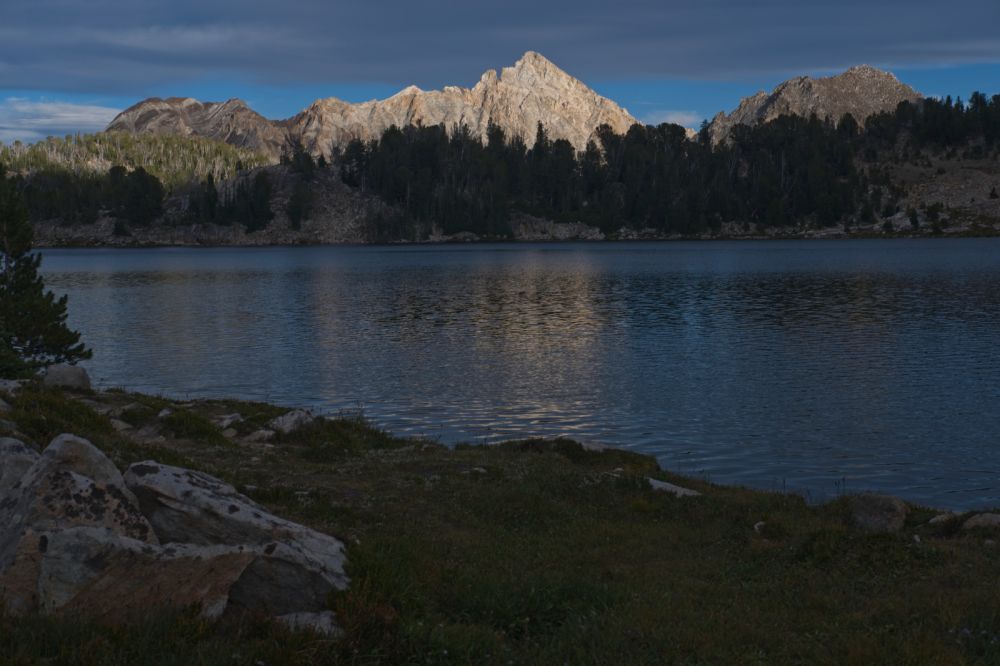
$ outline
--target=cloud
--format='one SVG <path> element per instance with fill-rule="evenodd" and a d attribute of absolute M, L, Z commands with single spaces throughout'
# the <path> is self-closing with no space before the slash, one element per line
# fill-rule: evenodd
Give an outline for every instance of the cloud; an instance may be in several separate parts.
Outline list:
<path fill-rule="evenodd" d="M 658 125 L 664 123 L 670 123 L 680 125 L 686 127 L 697 128 L 705 117 L 695 111 L 673 110 L 660 110 L 647 113 L 639 119 L 644 123 L 650 125 Z"/>
<path fill-rule="evenodd" d="M 953 0 L 943 12 L 939 0 L 624 0 L 614 4 L 593 0 L 509 0 L 499 12 L 496 4 L 451 0 L 404 1 L 400 0 L 291 0 L 278 12 L 272 0 L 2 0 L 0 8 L 0 88 L 141 96 L 159 87 L 198 80 L 235 80 L 267 85 L 355 83 L 416 84 L 424 88 L 473 83 L 484 70 L 509 64 L 526 50 L 538 50 L 585 81 L 605 81 L 631 77 L 731 80 L 835 70 L 861 62 L 893 68 L 1000 62 L 1000 42 L 995 35 L 1000 16 L 998 0 Z"/>
<path fill-rule="evenodd" d="M 11 143 L 16 140 L 31 142 L 43 139 L 48 136 L 62 136 L 69 133 L 82 132 L 93 132 L 102 130 L 119 111 L 118 109 L 94 105 L 76 104 L 64 102 L 32 101 L 22 98 L 8 98 L 0 101 L 0 141 Z"/>

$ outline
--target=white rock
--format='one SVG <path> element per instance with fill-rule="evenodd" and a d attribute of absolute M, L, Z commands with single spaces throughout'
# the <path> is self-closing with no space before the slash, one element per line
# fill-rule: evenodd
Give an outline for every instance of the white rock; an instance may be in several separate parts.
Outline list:
<path fill-rule="evenodd" d="M 686 497 L 701 496 L 700 492 L 694 490 L 681 487 L 671 483 L 647 477 L 647 481 L 652 489 L 656 491 L 666 492 L 674 495 L 678 497 Z"/>
<path fill-rule="evenodd" d="M 112 418 L 110 421 L 112 426 L 117 432 L 121 432 L 133 429 L 132 425 L 126 422 L 119 419 Z"/>
<path fill-rule="evenodd" d="M 279 616 L 275 619 L 293 630 L 298 631 L 308 630 L 323 635 L 329 636 L 338 634 L 339 630 L 334 613 L 329 611 L 321 612 L 306 612 L 294 613 Z"/>
<path fill-rule="evenodd" d="M 82 367 L 65 364 L 59 364 L 48 367 L 44 379 L 44 385 L 49 386 L 83 390 L 89 390 L 91 387 L 91 382 L 87 371 Z"/>
<path fill-rule="evenodd" d="M 344 570 L 345 558 L 343 544 L 335 538 L 273 515 L 226 483 L 202 473 L 148 461 L 131 465 L 125 475 L 126 484 L 137 496 L 143 511 L 162 542 L 182 542 L 203 545 L 245 544 L 262 547 L 269 560 L 255 563 L 252 568 L 254 575 L 263 580 L 282 579 L 302 597 L 297 608 L 289 598 L 290 612 L 320 610 L 327 594 L 334 589 L 345 589 L 349 580 Z M 277 608 L 279 599 L 262 600 Z M 311 605 L 307 603 L 303 589 L 309 589 Z"/>
<path fill-rule="evenodd" d="M 301 427 L 309 424 L 317 419 L 310 411 L 297 409 L 289 412 L 270 421 L 268 425 L 272 430 L 286 434 L 288 434 Z"/>
<path fill-rule="evenodd" d="M 157 418 L 164 419 L 170 416 L 174 413 L 172 409 L 168 408 L 164 408 L 157 414 Z"/>
<path fill-rule="evenodd" d="M 217 421 L 217 425 L 224 430 L 235 424 L 243 421 L 243 417 L 237 413 L 227 415 L 220 417 Z"/>
<path fill-rule="evenodd" d="M 965 529 L 984 528 L 991 529 L 1000 528 L 1000 514 L 996 513 L 981 513 L 970 517 L 963 523 L 962 528 Z"/>

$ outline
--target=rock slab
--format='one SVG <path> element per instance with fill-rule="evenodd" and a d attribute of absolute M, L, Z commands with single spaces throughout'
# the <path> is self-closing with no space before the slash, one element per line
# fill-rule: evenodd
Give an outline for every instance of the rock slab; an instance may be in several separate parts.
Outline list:
<path fill-rule="evenodd" d="M 271 514 L 218 479 L 200 473 L 147 461 L 131 466 L 124 477 L 106 456 L 84 439 L 61 434 L 40 455 L 15 439 L 0 439 L 0 599 L 8 613 L 82 614 L 100 621 L 123 622 L 150 609 L 198 606 L 203 616 L 211 619 L 245 612 L 266 613 L 291 626 L 330 634 L 336 628 L 327 604 L 330 592 L 347 588 L 342 542 Z"/>

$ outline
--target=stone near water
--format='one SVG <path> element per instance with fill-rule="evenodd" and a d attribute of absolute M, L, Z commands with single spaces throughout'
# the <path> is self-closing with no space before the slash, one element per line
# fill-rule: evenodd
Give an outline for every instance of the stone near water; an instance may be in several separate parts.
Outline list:
<path fill-rule="evenodd" d="M 945 512 L 947 513 L 942 513 L 935 516 L 928 521 L 928 525 L 937 525 L 949 522 L 957 519 L 959 515 L 951 512 Z"/>
<path fill-rule="evenodd" d="M 665 492 L 672 494 L 678 497 L 688 497 L 701 496 L 700 492 L 694 490 L 681 487 L 670 483 L 647 477 L 647 481 L 652 489 L 656 491 Z"/>
<path fill-rule="evenodd" d="M 981 513 L 970 517 L 962 525 L 962 529 L 974 529 L 978 528 L 989 529 L 995 529 L 1000 528 L 1000 513 Z"/>
<path fill-rule="evenodd" d="M 856 527 L 864 531 L 876 533 L 889 533 L 899 531 L 904 525 L 908 510 L 907 505 L 901 500 L 895 497 L 870 493 L 862 493 L 848 498 L 851 522 Z"/>
<path fill-rule="evenodd" d="M 89 390 L 91 387 L 91 383 L 88 373 L 84 368 L 77 366 L 65 364 L 51 365 L 47 370 L 43 381 L 44 385 L 54 387 L 66 388 L 78 390 Z"/>
<path fill-rule="evenodd" d="M 284 434 L 288 434 L 299 428 L 309 424 L 317 419 L 310 411 L 297 409 L 289 412 L 270 421 L 268 425 L 273 430 Z"/>

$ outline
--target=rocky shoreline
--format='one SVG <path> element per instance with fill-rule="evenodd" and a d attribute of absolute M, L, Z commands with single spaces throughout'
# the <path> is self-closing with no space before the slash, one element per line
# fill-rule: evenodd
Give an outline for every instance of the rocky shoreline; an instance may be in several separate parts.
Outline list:
<path fill-rule="evenodd" d="M 306 411 L 230 401 L 182 401 L 115 391 L 93 391 L 82 368 L 54 367 L 43 381 L 0 383 L 0 619 L 16 630 L 20 618 L 43 617 L 130 626 L 158 610 L 193 611 L 200 620 L 221 627 L 243 626 L 248 618 L 269 618 L 296 635 L 322 635 L 351 649 L 384 650 L 386 637 L 370 638 L 372 613 L 412 613 L 428 604 L 455 603 L 442 576 L 488 578 L 515 590 L 509 601 L 491 590 L 478 603 L 491 614 L 526 594 L 510 576 L 510 558 L 520 562 L 519 533 L 532 543 L 540 538 L 563 554 L 556 570 L 580 590 L 595 573 L 586 563 L 609 547 L 605 567 L 639 567 L 643 575 L 612 574 L 645 600 L 641 579 L 686 570 L 697 579 L 700 562 L 723 558 L 724 571 L 743 572 L 712 587 L 722 602 L 746 578 L 765 588 L 815 562 L 817 575 L 832 576 L 830 556 L 852 562 L 844 576 L 868 570 L 888 577 L 901 558 L 926 577 L 925 563 L 945 554 L 975 568 L 956 584 L 953 567 L 940 572 L 952 587 L 974 585 L 986 573 L 980 553 L 995 547 L 1000 531 L 1000 514 L 991 512 L 948 513 L 915 506 L 893 497 L 865 493 L 810 507 L 799 497 L 710 484 L 665 473 L 649 456 L 561 439 L 450 448 L 427 441 L 395 438 L 357 420 L 323 418 Z M 369 598 L 373 586 L 387 590 L 420 585 L 419 602 Z M 489 640 L 515 655 L 525 646 L 501 631 Z M 882 593 L 880 614 L 890 597 L 908 606 L 907 594 L 895 587 Z M 420 638 L 387 662 L 430 649 Z M 607 543 L 602 535 L 623 519 L 633 526 Z M 660 562 L 667 552 L 680 559 L 654 575 L 646 565 Z M 531 558 L 516 567 L 540 585 Z M 639 547 L 666 539 L 672 551 Z M 449 622 L 459 627 L 467 611 L 459 610 Z M 594 510 L 610 522 L 595 526 Z M 417 583 L 430 566 L 429 582 Z M 875 555 L 888 547 L 895 555 Z"/>

